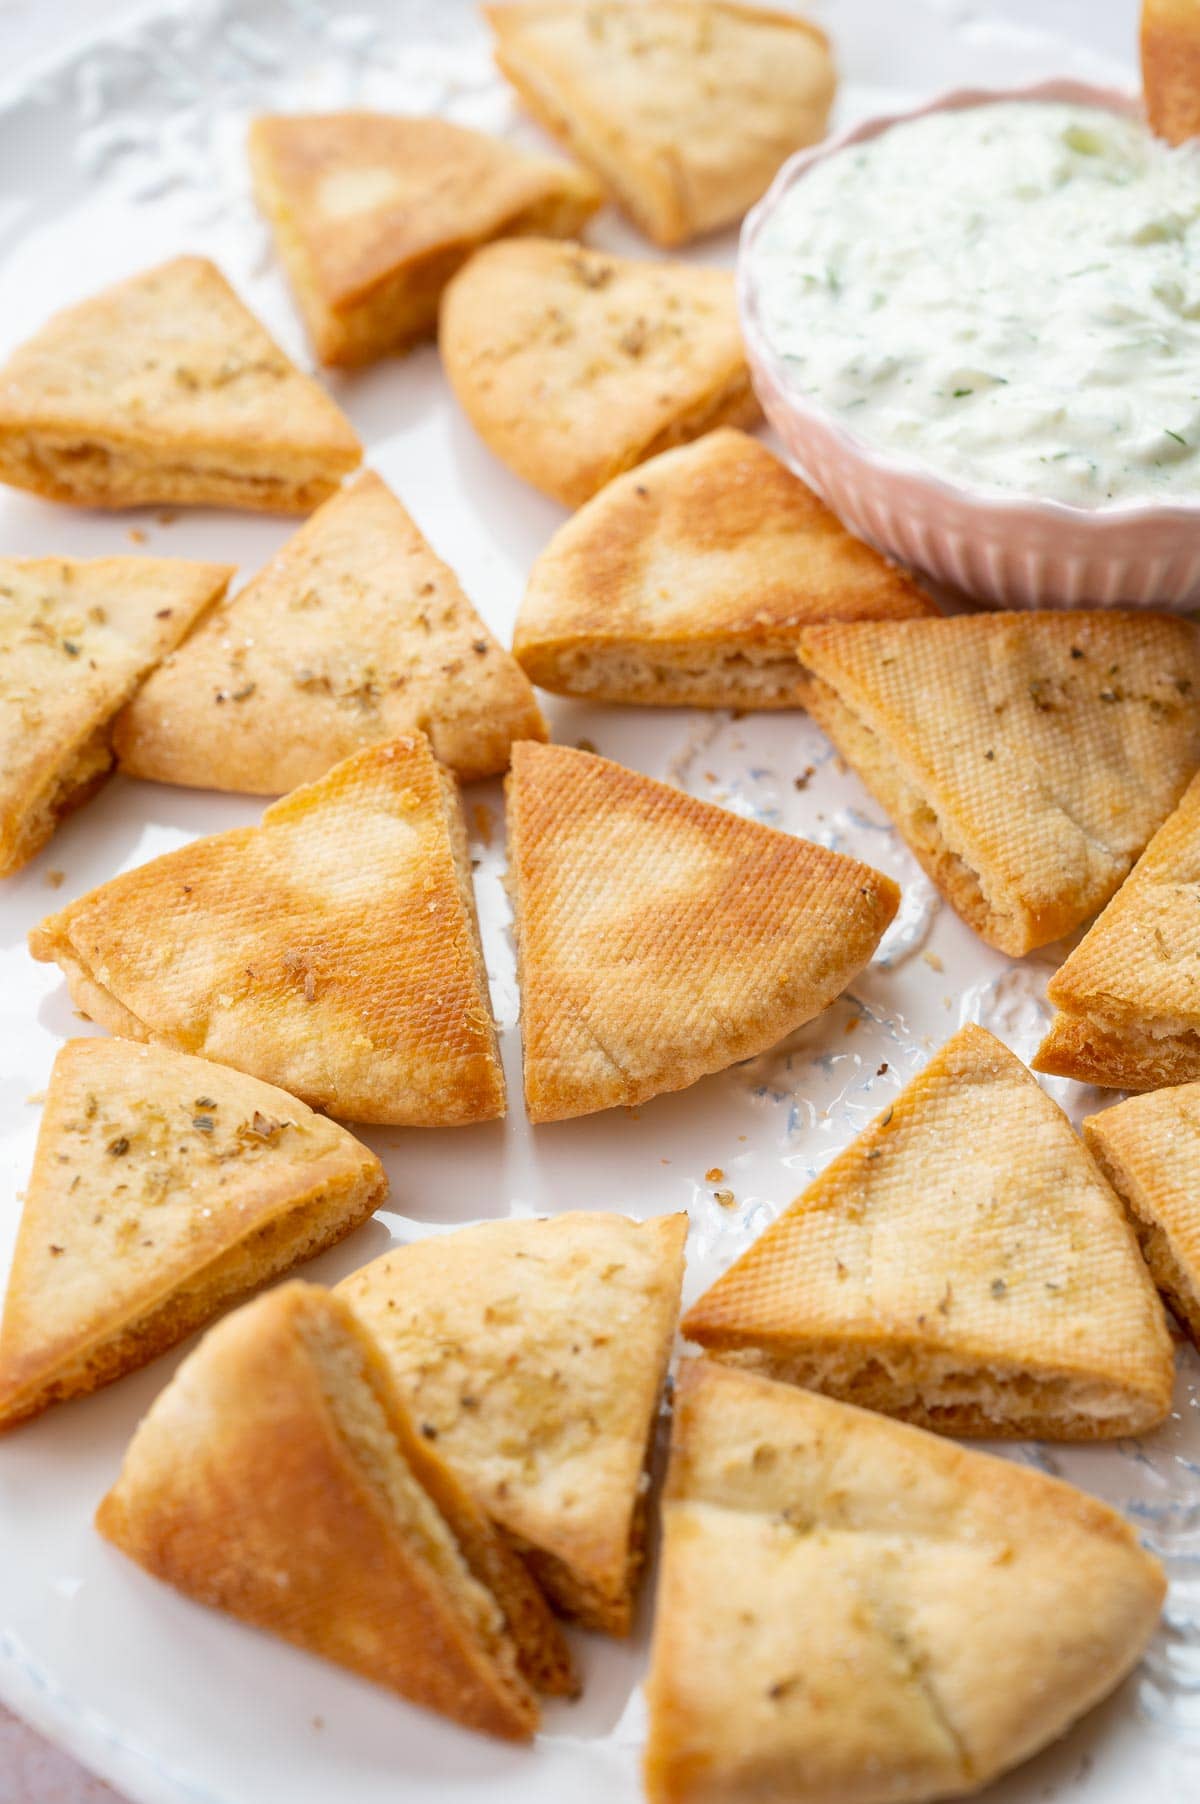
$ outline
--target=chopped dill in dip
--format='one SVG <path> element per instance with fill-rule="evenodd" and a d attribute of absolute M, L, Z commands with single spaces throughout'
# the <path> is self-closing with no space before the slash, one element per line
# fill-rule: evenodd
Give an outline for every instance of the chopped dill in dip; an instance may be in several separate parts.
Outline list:
<path fill-rule="evenodd" d="M 797 387 L 862 440 L 948 478 L 1090 508 L 1136 500 L 1200 501 L 1200 145 L 1169 149 L 1139 122 L 1096 107 L 1055 101 L 1001 101 L 911 120 L 816 164 L 787 192 L 757 238 L 749 266 L 763 332 Z"/>

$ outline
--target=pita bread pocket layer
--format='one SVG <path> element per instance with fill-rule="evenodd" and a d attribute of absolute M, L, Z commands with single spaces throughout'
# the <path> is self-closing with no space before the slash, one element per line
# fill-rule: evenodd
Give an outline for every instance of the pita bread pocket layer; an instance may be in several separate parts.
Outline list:
<path fill-rule="evenodd" d="M 493 244 L 476 253 L 448 285 L 442 305 L 439 341 L 446 374 L 467 416 L 490 450 L 521 478 L 571 507 L 580 505 L 618 474 L 669 448 L 691 441 L 717 425 L 752 425 L 759 417 L 738 323 L 732 272 L 686 264 L 636 262 L 572 244 L 527 238 Z"/>
<path fill-rule="evenodd" d="M 502 1116 L 505 1094 L 476 923 L 465 832 L 453 779 L 438 766 L 423 735 L 416 735 L 365 750 L 267 809 L 262 824 L 195 841 L 108 882 L 34 928 L 29 941 L 34 958 L 60 963 L 76 1006 L 108 1031 L 198 1054 L 275 1083 L 339 1118 L 402 1125 L 458 1125 Z"/>
<path fill-rule="evenodd" d="M 571 0 L 531 0 L 483 8 L 496 36 L 496 60 L 534 117 L 597 174 L 631 218 L 657 243 L 669 247 L 738 220 L 762 194 L 787 156 L 823 137 L 837 82 L 828 43 L 822 31 L 792 13 L 703 0 L 606 0 L 583 7 Z"/>
<path fill-rule="evenodd" d="M 119 556 L 100 559 L 0 559 L 0 877 L 19 869 L 49 840 L 61 819 L 98 790 L 111 768 L 110 726 L 114 717 L 153 666 L 178 643 L 191 624 L 223 594 L 234 567 L 177 560 Z"/>
<path fill-rule="evenodd" d="M 684 1361 L 677 1380 L 671 1459 L 662 1512 L 664 1533 L 647 1698 L 650 1730 L 644 1770 L 650 1804 L 913 1804 L 974 1791 L 1051 1742 L 1114 1689 L 1135 1665 L 1155 1629 L 1166 1590 L 1163 1572 L 1119 1515 L 1088 1495 L 1043 1474 L 818 1396 L 703 1361 Z"/>
<path fill-rule="evenodd" d="M 508 786 L 508 839 L 521 981 L 525 1095 L 531 1121 L 547 1122 L 647 1100 L 764 1051 L 826 1008 L 870 960 L 900 901 L 896 884 L 867 865 L 698 800 L 589 752 L 526 742 L 515 746 Z"/>
<path fill-rule="evenodd" d="M 1143 91 L 1150 125 L 1157 134 L 1175 145 L 1200 135 L 1200 15 L 1193 0 L 1142 0 L 1140 42 Z"/>
<path fill-rule="evenodd" d="M 258 203 L 273 225 L 282 258 L 317 354 L 325 364 L 359 365 L 435 334 L 440 291 L 465 258 L 484 241 L 526 233 L 575 237 L 603 200 L 602 191 L 588 173 L 560 160 L 526 154 L 508 144 L 437 118 L 411 118 L 359 111 L 324 115 L 266 116 L 254 120 L 248 141 Z"/>
<path fill-rule="evenodd" d="M 1200 1082 L 1134 1097 L 1083 1120 L 1084 1138 L 1110 1184 L 1123 1200 L 1144 1257 L 1159 1288 L 1195 1342 L 1200 1347 Z"/>
<path fill-rule="evenodd" d="M 1200 780 L 1192 781 L 1175 812 L 1166 820 L 1113 900 L 1047 985 L 1047 997 L 1059 1011 L 1033 1062 L 1035 1069 L 1107 1087 L 1142 1090 L 1200 1080 L 1200 924 L 1196 921 L 1195 895 L 1200 873 Z"/>
<path fill-rule="evenodd" d="M 210 260 L 186 255 L 127 279 L 54 316 L 0 368 L 0 480 L 55 500 L 96 507 L 129 507 L 152 503 L 209 505 L 305 514 L 334 491 L 345 474 L 361 462 L 361 447 L 348 421 L 325 392 L 291 363 Z"/>
<path fill-rule="evenodd" d="M 813 627 L 800 635 L 800 658 L 813 677 L 806 704 L 891 817 L 930 877 L 982 938 L 1010 956 L 1020 956 L 1073 930 L 1108 901 L 1177 800 L 1200 759 L 1200 640 L 1193 624 L 1174 617 L 1101 611 L 987 614 L 942 619 Z"/>
<path fill-rule="evenodd" d="M 345 1279 L 338 1289 L 374 1335 L 415 1421 L 506 1534 L 557 1607 L 594 1629 L 628 1634 L 644 1553 L 647 1466 L 678 1315 L 687 1217 L 680 1214 L 639 1223 L 620 1215 L 576 1213 L 549 1219 L 493 1222 L 432 1237 L 390 1252 Z"/>
<path fill-rule="evenodd" d="M 531 680 L 548 690 L 614 703 L 763 709 L 803 706 L 807 680 L 795 652 L 800 627 L 829 619 L 887 619 L 936 614 L 936 609 L 902 573 L 845 530 L 814 493 L 754 438 L 724 427 L 616 478 L 561 527 L 533 567 L 516 627 L 514 652 Z"/>
<path fill-rule="evenodd" d="M 539 1720 L 532 1686 L 553 1673 L 559 1691 L 571 1683 L 569 1659 L 551 1615 L 522 1567 L 432 1447 L 415 1431 L 372 1341 L 340 1299 L 317 1287 L 292 1281 L 245 1306 L 210 1331 L 154 1403 L 130 1443 L 120 1476 L 96 1512 L 98 1530 L 130 1558 L 183 1593 L 352 1670 L 471 1728 L 515 1740 L 530 1738 Z"/>
<path fill-rule="evenodd" d="M 1154 1427 L 1170 1410 L 1174 1356 L 1163 1313 L 1120 1204 L 1062 1113 L 1001 1041 L 973 1025 L 959 1032 L 877 1120 L 844 1151 L 687 1313 L 682 1331 L 724 1360 L 949 1434 L 1088 1440 L 1136 1434 Z"/>
<path fill-rule="evenodd" d="M 388 1188 L 380 1161 L 349 1134 L 279 1089 L 207 1061 L 123 1040 L 81 1039 L 68 1042 L 57 1055 L 49 1086 L 32 1175 L 27 1186 L 0 1336 L 0 1424 L 9 1425 L 66 1397 L 94 1390 L 148 1361 L 258 1286 L 341 1240 L 382 1204 Z"/>
<path fill-rule="evenodd" d="M 117 724 L 116 746 L 123 769 L 134 775 L 197 787 L 276 794 L 321 777 L 333 764 L 368 745 L 424 728 L 438 758 L 464 780 L 497 774 L 507 767 L 512 739 L 545 736 L 545 727 L 526 676 L 490 634 L 449 568 L 437 557 L 397 498 L 373 472 L 366 472 L 320 508 L 255 579 L 209 618 L 137 695 Z"/>

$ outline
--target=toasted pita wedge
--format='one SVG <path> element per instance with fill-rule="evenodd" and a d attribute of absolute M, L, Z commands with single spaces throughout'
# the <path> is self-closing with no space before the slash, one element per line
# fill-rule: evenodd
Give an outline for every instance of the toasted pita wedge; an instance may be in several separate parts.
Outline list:
<path fill-rule="evenodd" d="M 375 1336 L 395 1381 L 419 1426 L 525 1557 L 534 1575 L 559 1608 L 592 1628 L 619 1635 L 628 1634 L 644 1550 L 646 1469 L 678 1314 L 687 1218 L 679 1215 L 638 1223 L 621 1215 L 580 1213 L 544 1220 L 491 1222 L 396 1249 L 345 1279 L 338 1289 Z"/>
<path fill-rule="evenodd" d="M 253 1289 L 336 1243 L 381 1205 L 388 1187 L 379 1160 L 346 1132 L 281 1090 L 204 1060 L 121 1040 L 71 1040 L 59 1052 L 51 1076 L 33 1170 L 26 1192 L 0 1335 L 0 1425 L 9 1426 L 61 1399 L 96 1389 L 153 1358 Z"/>
<path fill-rule="evenodd" d="M 1170 1407 L 1174 1359 L 1165 1319 L 1120 1205 L 1061 1112 L 1000 1041 L 970 1025 L 954 1037 L 895 1101 L 692 1307 L 683 1324 L 686 1335 L 731 1362 L 947 1433 L 1085 1440 L 1139 1433 L 1159 1423 Z"/>
<path fill-rule="evenodd" d="M 830 1400 L 704 1361 L 684 1361 L 678 1379 L 648 1698 L 647 1792 L 652 1804 L 908 1804 L 974 1791 L 1055 1739 L 1113 1689 L 1137 1662 L 1157 1624 L 1166 1589 L 1164 1574 L 1119 1515 L 1085 1493 L 1024 1466 L 994 1458 Z"/>
<path fill-rule="evenodd" d="M 1140 40 L 1143 89 L 1150 125 L 1156 133 L 1174 145 L 1200 135 L 1200 11 L 1193 0 L 1142 0 Z"/>
<path fill-rule="evenodd" d="M 964 919 L 989 943 L 1016 957 L 1074 930 L 1109 899 L 1177 801 L 1200 758 L 1200 639 L 1189 621 L 1144 613 L 1096 612 L 999 613 L 894 623 L 819 626 L 800 634 L 800 657 L 814 677 L 806 704 L 894 821 L 919 861 Z"/>
<path fill-rule="evenodd" d="M 862 863 L 733 814 L 592 754 L 560 746 L 516 745 L 507 789 L 510 878 L 514 888 L 522 994 L 525 1094 L 530 1120 L 547 1122 L 647 1100 L 761 1052 L 822 1011 L 868 962 L 898 906 L 899 891 L 890 879 Z"/>
<path fill-rule="evenodd" d="M 100 559 L 0 559 L 0 877 L 19 869 L 49 840 L 60 820 L 96 792 L 111 768 L 110 728 L 114 717 L 152 667 L 177 644 L 194 621 L 223 594 L 234 567 L 164 559 L 116 557 Z"/>
<path fill-rule="evenodd" d="M 548 1609 L 522 1567 L 437 1454 L 414 1430 L 375 1346 L 344 1303 L 318 1287 L 292 1282 L 247 1305 L 212 1330 L 157 1399 L 134 1435 L 117 1482 L 98 1508 L 99 1532 L 148 1571 L 193 1598 L 282 1637 L 474 1729 L 525 1740 L 538 1725 L 532 1688 L 572 1689 L 569 1657 Z"/>
<path fill-rule="evenodd" d="M 755 439 L 726 427 L 618 477 L 563 525 L 534 565 L 516 627 L 513 651 L 530 678 L 544 689 L 612 703 L 765 709 L 802 706 L 807 682 L 795 652 L 799 629 L 818 621 L 936 616 L 936 609 L 904 574 L 848 532 L 810 489 Z"/>
<path fill-rule="evenodd" d="M 1047 984 L 1047 997 L 1059 1011 L 1032 1064 L 1038 1070 L 1103 1086 L 1141 1091 L 1200 1079 L 1200 923 L 1196 921 L 1195 897 L 1200 871 L 1200 779 L 1196 777 L 1099 919 Z"/>
<path fill-rule="evenodd" d="M 1191 1083 L 1136 1096 L 1083 1120 L 1084 1139 L 1113 1188 L 1124 1201 L 1142 1252 L 1158 1286 L 1195 1343 L 1200 1347 L 1200 1083 Z"/>
<path fill-rule="evenodd" d="M 483 8 L 496 36 L 496 61 L 535 118 L 594 170 L 632 219 L 658 244 L 672 246 L 741 218 L 789 155 L 823 136 L 837 81 L 827 40 L 819 29 L 793 13 L 705 0 L 605 0 L 582 6 L 575 0 L 526 0 Z"/>
<path fill-rule="evenodd" d="M 760 417 L 740 335 L 731 272 L 688 265 L 635 262 L 570 244 L 523 238 L 490 245 L 476 253 L 447 287 L 441 313 L 440 346 L 447 375 L 467 416 L 490 449 L 520 477 L 570 506 L 578 506 L 620 473 L 674 445 L 684 444 L 721 424 L 750 425 Z"/>
<path fill-rule="evenodd" d="M 112 1032 L 198 1054 L 275 1083 L 334 1115 L 364 1121 L 411 1125 L 458 1125 L 504 1114 L 504 1090 L 475 918 L 465 834 L 453 781 L 436 763 L 422 735 L 365 750 L 269 808 L 260 824 L 195 841 L 102 885 L 32 930 L 29 947 L 36 958 L 60 963 L 77 1007 Z"/>
<path fill-rule="evenodd" d="M 208 259 L 181 257 L 115 285 L 56 315 L 0 369 L 0 480 L 52 499 L 88 506 L 121 508 L 151 503 L 205 504 L 304 514 L 333 492 L 344 475 L 361 461 L 361 447 L 348 421 L 321 388 L 293 365 Z"/>
<path fill-rule="evenodd" d="M 374 472 L 366 472 L 320 508 L 258 576 L 201 626 L 140 692 L 116 724 L 115 744 L 122 767 L 133 775 L 197 787 L 275 794 L 321 777 L 335 762 L 371 744 L 424 728 L 439 759 L 465 780 L 503 772 L 513 738 L 545 738 L 546 730 L 527 678 L 483 625 L 451 570 L 435 555 L 399 501 Z"/>
<path fill-rule="evenodd" d="M 334 114 L 260 117 L 251 126 L 249 150 L 259 204 L 270 221 L 317 354 L 325 364 L 359 365 L 435 334 L 440 294 L 451 275 L 481 242 L 523 234 L 575 237 L 603 200 L 602 191 L 589 174 L 560 160 L 528 155 L 498 140 L 436 118 L 397 117 L 365 111 Z"/>

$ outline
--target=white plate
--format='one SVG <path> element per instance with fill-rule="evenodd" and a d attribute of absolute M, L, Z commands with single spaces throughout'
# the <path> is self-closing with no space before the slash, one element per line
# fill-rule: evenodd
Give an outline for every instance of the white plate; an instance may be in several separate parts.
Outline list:
<path fill-rule="evenodd" d="M 53 1411 L 0 1446 L 0 1696 L 142 1804 L 561 1804 L 636 1799 L 646 1621 L 628 1646 L 577 1636 L 587 1688 L 581 1703 L 548 1709 L 544 1736 L 527 1752 L 490 1744 L 173 1595 L 100 1543 L 89 1523 L 135 1422 L 178 1363 L 174 1355 L 93 1398 Z M 1015 965 L 984 948 L 937 900 L 892 831 L 807 719 L 603 710 L 551 703 L 556 732 L 737 810 L 861 854 L 898 877 L 906 890 L 902 919 L 850 995 L 779 1051 L 640 1110 L 529 1131 L 517 1100 L 507 1124 L 457 1131 L 368 1133 L 390 1169 L 394 1206 L 307 1272 L 329 1281 L 399 1241 L 473 1220 L 572 1207 L 691 1213 L 689 1295 L 694 1295 L 885 1102 L 963 1020 L 983 1021 L 1028 1057 L 1044 1024 L 1045 957 Z M 240 146 L 249 113 L 268 107 L 361 103 L 448 116 L 530 138 L 490 71 L 484 43 L 465 6 L 430 0 L 363 0 L 353 11 L 309 0 L 212 0 L 172 8 L 98 38 L 0 105 L 0 354 L 62 303 L 179 250 L 210 251 L 294 353 L 304 348 L 247 187 Z M 1087 1804 L 1182 1804 L 1200 1791 L 1200 1504 L 1195 1360 L 1182 1357 L 1176 1418 L 1150 1442 L 1101 1450 L 1009 1449 L 1128 1508 L 1173 1574 L 1168 1622 L 1141 1673 L 1072 1736 L 991 1794 L 1012 1804 L 1069 1794 Z M 58 1043 L 80 1028 L 56 971 L 28 959 L 24 934 L 41 915 L 115 873 L 196 835 L 257 819 L 259 803 L 115 780 L 0 897 L 0 1260 L 7 1261 L 37 1126 L 36 1106 Z M 509 633 L 525 569 L 563 515 L 494 463 L 453 408 L 431 349 L 333 384 L 369 451 L 500 635 Z M 986 9 L 955 0 L 842 0 L 815 9 L 836 32 L 844 79 L 841 118 L 963 81 L 1013 82 L 1054 73 L 1125 79 L 1134 0 L 1012 0 Z M 5 493 L 0 500 L 0 551 L 86 555 L 127 550 L 136 527 L 148 552 L 236 560 L 248 574 L 289 534 L 287 523 L 212 513 L 102 517 Z M 469 791 L 486 950 L 512 1094 L 519 1099 L 519 1049 L 498 784 Z M 704 1173 L 720 1166 L 738 1206 L 722 1210 Z M 645 254 L 631 235 L 606 217 L 597 238 Z M 1046 1086 L 1076 1111 L 1099 1098 L 1053 1082 Z M 731 261 L 731 238 L 703 254 Z"/>

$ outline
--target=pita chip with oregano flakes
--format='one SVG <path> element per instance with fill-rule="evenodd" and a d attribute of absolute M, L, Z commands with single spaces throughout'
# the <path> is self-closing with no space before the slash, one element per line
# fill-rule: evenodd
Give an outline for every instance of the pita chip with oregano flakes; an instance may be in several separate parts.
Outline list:
<path fill-rule="evenodd" d="M 258 575 L 201 625 L 138 693 L 117 723 L 115 742 L 122 769 L 135 776 L 196 787 L 276 795 L 322 776 L 332 765 L 366 746 L 422 728 L 437 758 L 463 780 L 494 775 L 506 769 L 513 739 L 545 736 L 546 729 L 527 678 L 482 622 L 454 575 L 430 547 L 401 503 L 375 472 L 365 472 L 321 507 Z"/>
<path fill-rule="evenodd" d="M 196 840 L 105 883 L 34 928 L 29 941 L 33 957 L 62 966 L 75 1006 L 111 1032 L 203 1056 L 277 1084 L 336 1117 L 387 1124 L 449 1126 L 493 1119 L 504 1114 L 504 1088 L 474 908 L 466 835 L 454 781 L 435 761 L 425 736 L 415 735 L 363 750 L 268 808 L 260 824 Z"/>
<path fill-rule="evenodd" d="M 892 819 L 929 876 L 981 938 L 1011 956 L 1019 956 L 1072 932 L 1109 900 L 1177 801 L 1200 760 L 1200 635 L 1187 620 L 1148 613 L 1098 610 L 963 615 L 942 619 L 818 626 L 801 632 L 799 655 L 812 679 L 805 704 Z"/>
<path fill-rule="evenodd" d="M 290 361 L 208 258 L 185 255 L 126 279 L 53 316 L 0 367 L 0 480 L 54 500 L 92 507 L 122 508 L 161 503 L 222 506 L 270 512 L 307 513 L 329 496 L 361 459 L 361 446 L 347 419 L 321 387 Z"/>
<path fill-rule="evenodd" d="M 1151 129 L 1174 145 L 1200 136 L 1200 11 L 1193 0 L 1142 0 L 1140 34 L 1142 85 Z"/>

